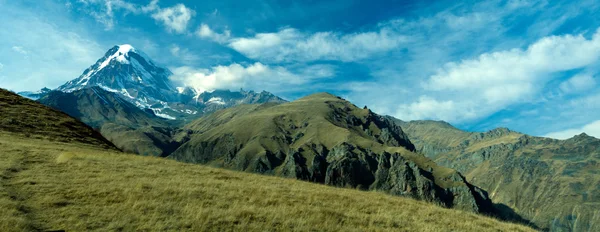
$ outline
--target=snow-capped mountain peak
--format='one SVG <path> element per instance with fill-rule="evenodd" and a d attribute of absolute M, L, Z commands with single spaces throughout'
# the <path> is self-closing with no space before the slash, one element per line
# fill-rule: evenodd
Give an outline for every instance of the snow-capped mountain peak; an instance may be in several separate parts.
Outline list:
<path fill-rule="evenodd" d="M 111 60 L 115 59 L 119 62 L 129 64 L 128 57 L 128 53 L 131 52 L 135 52 L 135 48 L 132 46 L 128 44 L 123 44 L 125 45 L 119 45 L 117 46 L 118 48 L 116 52 L 103 62 L 99 69 L 101 69 L 107 65 Z"/>
<path fill-rule="evenodd" d="M 94 90 L 93 93 L 101 91 L 113 94 L 123 100 L 131 103 L 139 108 L 152 113 L 156 116 L 171 120 L 191 117 L 240 104 L 249 103 L 280 102 L 285 101 L 269 93 L 239 92 L 232 92 L 228 90 L 207 90 L 194 88 L 189 86 L 179 87 L 174 87 L 169 78 L 172 74 L 170 70 L 158 65 L 141 51 L 128 44 L 113 46 L 95 63 L 88 68 L 77 78 L 69 81 L 56 89 L 56 90 L 76 95 L 90 88 Z M 51 93 L 47 88 L 38 92 L 20 92 L 21 95 L 36 99 Z"/>
<path fill-rule="evenodd" d="M 129 44 L 124 44 L 115 46 L 106 52 L 104 56 L 98 60 L 95 64 L 85 70 L 81 76 L 60 86 L 58 90 L 69 92 L 94 86 L 99 86 L 105 89 L 110 89 L 114 92 L 124 92 L 134 98 L 142 97 L 164 101 L 171 100 L 177 93 L 168 78 L 172 73 L 166 68 L 158 66 L 146 55 Z"/>

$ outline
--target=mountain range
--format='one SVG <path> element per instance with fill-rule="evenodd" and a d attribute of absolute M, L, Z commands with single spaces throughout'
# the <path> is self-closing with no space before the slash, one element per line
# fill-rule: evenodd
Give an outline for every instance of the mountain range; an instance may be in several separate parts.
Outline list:
<path fill-rule="evenodd" d="M 168 77 L 173 73 L 168 69 L 158 65 L 142 52 L 129 45 L 117 45 L 110 49 L 94 64 L 88 68 L 77 78 L 68 82 L 53 90 L 46 88 L 33 92 L 18 92 L 23 96 L 31 99 L 35 99 L 44 104 L 60 110 L 95 128 L 121 149 L 139 154 L 155 156 L 165 156 L 174 149 L 174 143 L 170 137 L 175 128 L 211 112 L 241 104 L 249 104 L 286 101 L 268 92 L 241 91 L 217 90 L 200 92 L 189 86 L 177 87 Z"/>
<path fill-rule="evenodd" d="M 234 170 L 286 177 L 340 187 L 375 191 L 427 201 L 447 207 L 478 213 L 527 224 L 537 229 L 556 231 L 600 231 L 600 140 L 583 134 L 567 140 L 557 140 L 526 135 L 502 127 L 485 132 L 465 132 L 443 121 L 406 121 L 376 114 L 366 107 L 360 108 L 343 99 L 327 93 L 318 93 L 289 102 L 267 92 L 216 90 L 203 93 L 189 86 L 180 87 L 169 80 L 170 71 L 158 65 L 142 52 L 128 45 L 120 45 L 112 48 L 79 77 L 55 89 L 18 93 L 80 120 L 97 131 L 112 144 L 122 150 L 148 156 L 159 156 L 184 162 L 201 164 Z"/>
<path fill-rule="evenodd" d="M 549 228 L 555 231 L 600 231 L 600 139 L 583 134 L 564 140 L 560 140 L 526 135 L 503 127 L 483 133 L 462 131 L 445 122 L 435 121 L 416 121 L 406 122 L 391 118 L 405 130 L 411 142 L 415 144 L 417 151 L 433 160 L 440 165 L 455 169 L 465 175 L 466 180 L 488 191 L 492 200 L 514 209 L 518 214 L 542 228 Z"/>
<path fill-rule="evenodd" d="M 289 230 L 310 231 L 418 231 L 433 232 L 442 230 L 459 231 L 535 231 L 527 226 L 510 223 L 464 211 L 451 209 L 404 197 L 396 197 L 381 192 L 332 187 L 293 179 L 248 173 L 210 167 L 206 165 L 188 164 L 158 157 L 145 157 L 120 151 L 91 127 L 64 113 L 0 88 L 0 191 L 0 231 L 266 231 L 285 231 Z M 397 158 L 393 170 L 404 169 L 397 164 L 416 158 L 400 148 L 393 149 L 403 153 L 392 157 Z M 469 195 L 458 190 L 465 189 L 465 182 L 457 181 L 451 191 L 465 199 L 452 201 L 468 203 Z M 420 176 L 415 179 L 417 186 L 437 186 L 426 176 Z M 418 188 L 419 192 L 433 193 L 432 189 Z M 397 137 L 386 141 L 393 143 L 406 138 Z M 429 163 L 436 170 L 449 170 Z M 405 174 L 423 174 L 427 173 L 412 171 Z M 468 211 L 474 205 L 466 204 Z M 423 164 L 411 165 L 411 169 Z M 455 177 L 457 172 L 448 172 Z"/>

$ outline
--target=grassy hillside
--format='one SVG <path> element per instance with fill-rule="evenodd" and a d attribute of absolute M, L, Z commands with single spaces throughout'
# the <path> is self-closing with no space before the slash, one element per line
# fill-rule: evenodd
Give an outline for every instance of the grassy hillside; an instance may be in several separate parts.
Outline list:
<path fill-rule="evenodd" d="M 391 196 L 381 193 L 336 188 L 289 179 L 237 172 L 178 162 L 160 158 L 136 156 L 106 150 L 94 145 L 70 144 L 22 137 L 12 133 L 0 132 L 0 231 L 44 230 L 91 231 L 131 231 L 135 230 L 158 231 L 224 231 L 232 230 L 255 231 L 426 231 L 533 231 L 527 227 L 503 222 L 471 213 L 443 208 L 411 199 Z"/>
<path fill-rule="evenodd" d="M 169 125 L 169 121 L 156 116 L 150 111 L 144 111 L 138 108 L 133 104 L 121 98 L 118 94 L 107 91 L 99 87 L 93 87 L 68 93 L 57 91 L 50 92 L 38 100 L 43 104 L 62 111 L 99 130 L 102 135 L 112 142 L 119 148 L 125 151 L 142 155 L 161 156 L 165 156 L 173 150 L 176 146 L 170 137 L 174 129 Z"/>
<path fill-rule="evenodd" d="M 62 112 L 43 105 L 29 99 L 24 98 L 16 94 L 0 88 L 0 131 L 6 131 L 22 135 L 26 137 L 50 139 L 55 141 L 85 143 L 98 145 L 108 148 L 114 148 L 114 146 L 92 128 L 70 116 Z"/>
<path fill-rule="evenodd" d="M 465 132 L 457 129 L 446 123 L 431 121 L 415 121 L 413 122 L 399 122 L 419 151 L 431 158 L 441 165 L 457 169 L 466 176 L 468 181 L 487 190 L 495 203 L 503 204 L 513 209 L 521 216 L 542 228 L 548 228 L 554 231 L 600 231 L 600 167 L 600 140 L 586 135 L 580 135 L 567 140 L 559 140 L 529 136 L 503 128 L 500 128 L 483 133 Z"/>
<path fill-rule="evenodd" d="M 345 100 L 327 93 L 318 93 L 288 103 L 261 105 L 245 105 L 223 110 L 197 120 L 184 128 L 185 133 L 176 139 L 184 143 L 168 157 L 187 162 L 207 164 L 236 170 L 288 177 L 335 186 L 386 192 L 395 195 L 406 196 L 472 212 L 494 213 L 495 210 L 485 191 L 466 182 L 461 174 L 452 169 L 439 166 L 424 156 L 413 153 L 414 147 L 400 127 L 367 109 L 359 108 Z"/>

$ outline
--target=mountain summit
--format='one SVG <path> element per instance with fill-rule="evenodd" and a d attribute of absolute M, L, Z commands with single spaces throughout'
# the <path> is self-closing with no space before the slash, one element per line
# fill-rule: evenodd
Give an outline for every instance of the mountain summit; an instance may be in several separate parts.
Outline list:
<path fill-rule="evenodd" d="M 98 86 L 108 91 L 118 93 L 123 96 L 128 100 L 132 100 L 136 105 L 147 107 L 160 101 L 165 102 L 169 102 L 177 99 L 177 92 L 170 82 L 168 78 L 172 73 L 166 68 L 156 65 L 147 55 L 128 44 L 113 47 L 101 58 L 93 65 L 84 71 L 81 76 L 64 84 L 57 89 L 64 92 L 71 92 L 93 86 Z"/>
<path fill-rule="evenodd" d="M 160 66 L 141 51 L 128 44 L 113 46 L 94 64 L 88 68 L 77 78 L 67 82 L 53 91 L 46 89 L 34 92 L 28 91 L 18 93 L 22 96 L 34 99 L 39 99 L 43 103 L 71 113 L 73 109 L 65 109 L 52 104 L 55 100 L 47 99 L 58 96 L 74 100 L 84 100 L 88 94 L 106 95 L 96 90 L 100 88 L 105 91 L 113 93 L 120 98 L 131 103 L 141 110 L 151 112 L 162 119 L 185 121 L 192 120 L 205 114 L 240 104 L 274 102 L 284 102 L 286 101 L 268 92 L 262 92 L 246 91 L 234 92 L 227 90 L 215 90 L 204 92 L 197 92 L 193 88 L 177 86 L 168 78 L 173 74 L 168 68 Z M 81 115 L 77 114 L 74 116 L 89 124 Z M 67 96 L 60 93 L 51 93 L 56 91 L 73 95 Z M 93 91 L 84 91 L 94 87 L 100 87 Z M 70 102 L 71 105 L 78 105 L 78 102 Z M 82 90 L 86 94 L 79 94 Z"/>

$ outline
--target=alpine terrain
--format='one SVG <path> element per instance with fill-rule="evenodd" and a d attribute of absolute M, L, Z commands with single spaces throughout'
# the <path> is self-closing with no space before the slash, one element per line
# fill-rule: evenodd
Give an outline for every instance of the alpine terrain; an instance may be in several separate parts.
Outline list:
<path fill-rule="evenodd" d="M 338 231 L 342 230 L 389 231 L 407 230 L 412 231 L 533 231 L 528 227 L 503 222 L 472 213 L 444 208 L 407 198 L 395 197 L 380 193 L 335 188 L 294 180 L 217 169 L 200 165 L 186 164 L 162 158 L 144 157 L 122 153 L 93 129 L 66 114 L 0 88 L 0 191 L 0 231 L 16 231 L 193 231 L 206 230 L 210 231 L 239 230 L 249 231 L 314 230 Z M 466 189 L 465 185 L 458 182 L 456 189 Z M 428 181 L 419 176 L 416 181 Z"/>
<path fill-rule="evenodd" d="M 550 229 L 552 231 L 600 231 L 600 139 L 583 134 L 564 140 L 560 140 L 531 136 L 503 128 L 499 128 L 483 133 L 462 131 L 445 122 L 437 121 L 414 121 L 406 122 L 389 117 L 402 127 L 419 152 L 432 159 L 440 165 L 456 169 L 465 175 L 466 180 L 488 191 L 491 199 L 496 203 L 503 204 L 515 210 L 520 216 L 542 228 Z"/>
<path fill-rule="evenodd" d="M 35 99 L 44 104 L 67 113 L 72 116 L 97 129 L 120 148 L 127 151 L 145 155 L 164 156 L 171 152 L 175 145 L 170 138 L 175 128 L 201 116 L 222 109 L 241 104 L 247 104 L 271 102 L 285 102 L 285 100 L 266 92 L 217 90 L 200 92 L 191 87 L 178 87 L 169 78 L 171 71 L 158 65 L 142 52 L 127 44 L 112 47 L 104 56 L 83 72 L 81 76 L 62 85 L 54 90 L 44 89 L 33 92 L 20 92 L 19 94 L 28 98 Z"/>

